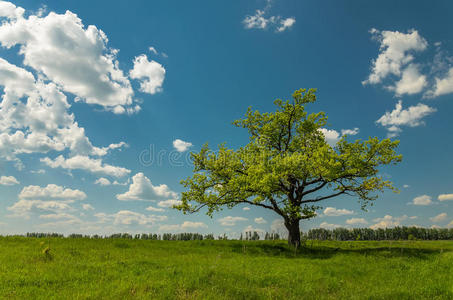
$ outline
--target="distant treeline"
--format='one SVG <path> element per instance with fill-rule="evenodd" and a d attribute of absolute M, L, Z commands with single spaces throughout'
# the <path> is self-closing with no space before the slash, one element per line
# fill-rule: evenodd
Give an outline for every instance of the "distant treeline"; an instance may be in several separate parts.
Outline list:
<path fill-rule="evenodd" d="M 406 227 L 398 227 L 382 229 L 359 228 L 347 229 L 349 228 L 322 229 L 323 228 L 309 230 L 307 234 L 303 234 L 303 238 L 310 240 L 334 240 L 343 241 L 360 240 L 364 241 L 379 240 L 453 240 L 453 228 L 448 229 L 446 228 L 430 228 L 410 227 Z"/>
<path fill-rule="evenodd" d="M 307 232 L 301 232 L 301 238 L 304 240 L 327 240 L 348 241 L 361 240 L 359 241 L 384 240 L 453 240 L 453 228 L 431 228 L 409 227 L 398 227 L 382 229 L 358 228 L 312 229 Z M 145 233 L 140 234 L 118 233 L 110 235 L 93 235 L 71 234 L 66 237 L 69 238 L 113 239 L 165 240 L 183 241 L 196 240 L 229 240 L 226 234 L 215 237 L 214 234 L 184 233 L 165 233 L 161 234 Z M 279 240 L 283 238 L 277 233 L 270 233 L 260 234 L 256 232 L 246 232 L 240 235 L 239 240 Z M 37 238 L 54 237 L 65 238 L 64 235 L 56 233 L 28 233 L 24 236 Z"/>
<path fill-rule="evenodd" d="M 213 240 L 217 238 L 212 234 L 208 234 L 204 235 L 197 233 L 178 233 L 174 234 L 170 233 L 156 234 L 149 233 L 151 234 L 144 233 L 140 234 L 118 233 L 110 235 L 93 235 L 71 234 L 66 237 L 69 238 L 79 238 L 102 239 L 130 239 L 153 240 L 175 240 L 179 241 L 200 240 Z M 28 237 L 41 238 L 52 237 L 65 238 L 64 234 L 52 233 L 28 233 L 24 236 Z M 244 237 L 241 233 L 240 240 L 260 240 L 260 235 L 256 232 L 246 232 Z M 280 236 L 275 233 L 266 233 L 264 236 L 264 240 L 279 240 Z M 218 240 L 229 240 L 226 234 L 217 237 Z"/>

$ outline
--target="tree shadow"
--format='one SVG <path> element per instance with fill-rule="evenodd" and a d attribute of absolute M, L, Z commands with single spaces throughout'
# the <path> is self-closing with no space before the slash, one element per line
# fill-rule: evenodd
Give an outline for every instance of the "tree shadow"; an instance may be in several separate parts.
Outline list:
<path fill-rule="evenodd" d="M 281 256 L 291 258 L 330 259 L 334 256 L 344 254 L 368 256 L 387 258 L 416 258 L 426 260 L 433 256 L 439 255 L 443 252 L 451 252 L 453 249 L 437 249 L 419 248 L 403 246 L 402 247 L 394 246 L 382 246 L 378 247 L 358 245 L 358 248 L 348 248 L 340 247 L 344 245 L 323 246 L 319 245 L 313 246 L 305 245 L 296 250 L 295 249 L 284 244 L 259 243 L 253 242 L 246 242 L 244 243 L 231 245 L 233 252 L 242 253 L 250 255 L 277 256 Z"/>

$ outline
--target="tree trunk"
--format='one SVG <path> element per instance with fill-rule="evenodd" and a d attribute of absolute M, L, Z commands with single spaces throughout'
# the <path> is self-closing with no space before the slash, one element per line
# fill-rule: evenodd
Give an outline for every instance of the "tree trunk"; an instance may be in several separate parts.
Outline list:
<path fill-rule="evenodd" d="M 297 248 L 300 246 L 300 229 L 299 224 L 300 220 L 295 220 L 287 219 L 289 220 L 285 220 L 285 227 L 287 228 L 288 232 L 288 244 Z"/>

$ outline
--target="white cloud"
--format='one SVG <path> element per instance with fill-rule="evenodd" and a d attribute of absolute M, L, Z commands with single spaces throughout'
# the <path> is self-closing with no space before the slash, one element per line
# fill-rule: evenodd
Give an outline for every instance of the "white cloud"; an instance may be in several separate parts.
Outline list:
<path fill-rule="evenodd" d="M 453 194 L 441 194 L 438 196 L 438 200 L 440 201 L 444 201 L 453 200 Z"/>
<path fill-rule="evenodd" d="M 396 218 L 390 215 L 386 215 L 382 218 L 377 218 L 372 221 L 376 222 L 378 222 L 377 223 L 369 227 L 372 229 L 385 228 L 389 228 L 399 226 L 401 225 L 401 221 L 407 218 L 407 216 L 403 216 L 399 218 Z"/>
<path fill-rule="evenodd" d="M 101 177 L 102 178 L 98 178 L 94 183 L 102 186 L 106 186 L 111 185 L 111 183 L 107 178 Z"/>
<path fill-rule="evenodd" d="M 243 21 L 245 28 L 248 29 L 256 28 L 257 29 L 266 29 L 269 23 L 274 23 L 274 17 L 270 17 L 269 19 L 264 17 L 265 11 L 261 10 L 257 9 L 254 15 L 247 15 Z"/>
<path fill-rule="evenodd" d="M 77 220 L 81 221 L 76 216 L 66 213 L 50 213 L 52 214 L 48 214 L 40 215 L 39 218 L 42 219 L 57 219 L 55 220 L 64 219 L 68 219 Z"/>
<path fill-rule="evenodd" d="M 252 225 L 248 225 L 248 226 L 244 228 L 242 232 L 244 233 L 247 232 L 256 232 L 262 236 L 265 232 L 263 229 L 253 227 Z"/>
<path fill-rule="evenodd" d="M 442 78 L 438 77 L 435 78 L 435 83 L 434 88 L 430 91 L 428 91 L 427 96 L 430 97 L 434 97 L 443 95 L 451 93 L 453 93 L 453 67 L 451 67 L 445 77 Z"/>
<path fill-rule="evenodd" d="M 47 200 L 55 199 L 66 200 L 82 200 L 86 198 L 86 194 L 82 191 L 75 189 L 66 188 L 53 184 L 49 184 L 45 187 L 36 186 L 32 185 L 24 187 L 19 194 L 19 199 Z"/>
<path fill-rule="evenodd" d="M 265 218 L 259 217 L 254 219 L 255 223 L 260 224 L 264 224 L 268 222 L 264 219 Z"/>
<path fill-rule="evenodd" d="M 245 211 L 249 211 L 250 209 L 250 207 L 243 207 L 244 212 Z"/>
<path fill-rule="evenodd" d="M 271 1 L 267 0 L 266 6 L 262 9 L 257 9 L 253 15 L 248 15 L 244 18 L 243 22 L 245 29 L 256 29 L 265 30 L 269 28 L 273 28 L 277 32 L 282 32 L 290 28 L 295 24 L 296 20 L 294 17 L 284 18 L 280 16 L 272 16 L 266 17 L 267 13 L 271 7 Z"/>
<path fill-rule="evenodd" d="M 44 174 L 47 172 L 43 169 L 39 169 L 37 170 L 30 170 L 30 173 L 37 174 Z"/>
<path fill-rule="evenodd" d="M 295 18 L 291 17 L 289 18 L 288 18 L 280 20 L 280 25 L 277 29 L 278 32 L 282 32 L 286 30 L 287 29 L 291 28 L 295 23 L 296 22 Z"/>
<path fill-rule="evenodd" d="M 446 220 L 447 216 L 447 213 L 441 213 L 436 216 L 429 219 L 434 223 L 438 223 Z"/>
<path fill-rule="evenodd" d="M 411 106 L 406 109 L 402 109 L 402 101 L 400 100 L 396 105 L 394 111 L 388 112 L 388 111 L 375 122 L 386 127 L 389 132 L 388 135 L 391 137 L 396 136 L 401 131 L 400 127 L 403 126 L 416 127 L 424 124 L 425 123 L 421 120 L 425 117 L 433 113 L 437 110 L 424 104 L 420 103 L 415 106 Z"/>
<path fill-rule="evenodd" d="M 154 94 L 158 92 L 162 91 L 162 87 L 164 80 L 166 71 L 162 65 L 157 62 L 153 60 L 148 61 L 147 55 L 143 54 L 134 58 L 134 66 L 130 73 L 130 78 L 134 79 L 138 79 L 140 82 L 140 91 L 145 93 Z"/>
<path fill-rule="evenodd" d="M 184 221 L 182 225 L 181 223 L 181 229 L 185 230 L 188 229 L 206 228 L 208 227 L 205 223 L 201 222 L 198 222 Z"/>
<path fill-rule="evenodd" d="M 15 203 L 10 207 L 6 208 L 13 213 L 12 217 L 18 217 L 29 218 L 30 213 L 37 213 L 48 212 L 61 213 L 67 211 L 71 211 L 75 210 L 66 202 L 57 200 L 44 201 L 46 200 L 28 200 L 22 199 Z"/>
<path fill-rule="evenodd" d="M 378 56 L 372 63 L 371 73 L 367 79 L 361 83 L 366 84 L 378 84 L 389 75 L 393 75 L 400 77 L 402 73 L 401 69 L 415 58 L 411 53 L 423 51 L 427 48 L 428 44 L 426 40 L 418 34 L 417 30 L 412 30 L 407 33 L 403 33 L 396 31 L 381 31 L 375 29 L 369 30 L 374 39 L 380 42 L 380 52 Z M 405 91 L 403 87 L 401 91 Z"/>
<path fill-rule="evenodd" d="M 368 222 L 363 218 L 351 218 L 346 220 L 346 224 L 351 225 L 359 224 L 364 225 L 368 224 Z"/>
<path fill-rule="evenodd" d="M 13 176 L 1 176 L 0 179 L 0 185 L 5 185 L 10 186 L 12 185 L 19 184 L 19 181 Z"/>
<path fill-rule="evenodd" d="M 331 224 L 326 222 L 322 222 L 319 226 L 320 228 L 329 229 L 333 229 L 341 227 L 340 225 L 336 224 Z"/>
<path fill-rule="evenodd" d="M 277 233 L 283 236 L 288 234 L 287 228 L 285 227 L 284 222 L 282 219 L 275 219 L 271 224 L 271 228 L 270 226 L 271 232 Z"/>
<path fill-rule="evenodd" d="M 326 141 L 331 147 L 335 147 L 335 146 L 342 136 L 346 135 L 350 135 L 349 136 L 355 135 L 359 133 L 359 128 L 349 129 L 343 129 L 341 130 L 341 134 L 337 131 L 333 129 L 320 128 L 319 130 L 323 133 L 324 136 Z"/>
<path fill-rule="evenodd" d="M 411 186 L 406 184 L 405 184 L 404 183 L 403 188 L 409 188 Z"/>
<path fill-rule="evenodd" d="M 330 130 L 325 128 L 321 128 L 320 130 L 323 134 L 326 140 L 326 141 L 330 146 L 334 147 L 340 139 L 340 134 L 335 130 Z"/>
<path fill-rule="evenodd" d="M 112 215 L 112 216 L 114 220 L 114 224 L 130 225 L 134 223 L 141 225 L 152 224 L 153 224 L 159 221 L 163 221 L 167 220 L 167 216 L 146 215 L 131 211 L 127 210 L 122 210 Z"/>
<path fill-rule="evenodd" d="M 335 216 L 350 215 L 354 214 L 354 211 L 349 210 L 345 209 L 337 209 L 333 207 L 328 207 L 324 209 L 323 213 L 327 216 Z"/>
<path fill-rule="evenodd" d="M 158 205 L 159 207 L 170 208 L 176 205 L 180 205 L 182 202 L 181 200 L 175 199 L 170 199 L 168 200 L 163 200 L 158 202 Z"/>
<path fill-rule="evenodd" d="M 39 160 L 52 168 L 61 168 L 71 170 L 78 169 L 83 170 L 94 173 L 99 173 L 109 175 L 115 177 L 122 177 L 130 173 L 128 169 L 107 164 L 103 163 L 101 159 L 94 159 L 87 156 L 77 155 L 66 159 L 61 155 L 53 160 L 47 157 L 41 159 Z"/>
<path fill-rule="evenodd" d="M 432 204 L 432 201 L 430 196 L 426 195 L 423 195 L 416 197 L 413 199 L 411 204 L 419 206 L 426 206 Z"/>
<path fill-rule="evenodd" d="M 92 205 L 88 204 L 83 204 L 82 207 L 84 210 L 94 210 L 94 207 Z"/>
<path fill-rule="evenodd" d="M 175 139 L 173 142 L 173 147 L 179 152 L 184 152 L 188 150 L 192 145 L 192 143 L 183 141 L 184 140 L 179 139 Z"/>
<path fill-rule="evenodd" d="M 68 149 L 71 155 L 87 155 L 104 156 L 110 151 L 127 145 L 123 142 L 103 147 L 94 147 L 85 134 L 84 128 L 79 127 L 73 115 L 68 112 L 70 107 L 65 96 L 54 83 L 45 83 L 41 80 L 35 81 L 34 77 L 30 72 L 11 64 L 0 57 L 0 86 L 4 86 L 0 110 L 0 157 L 20 163 L 17 158 L 17 154 L 44 153 L 52 150 L 61 151 Z"/>
<path fill-rule="evenodd" d="M 112 111 L 116 107 L 130 107 L 129 112 L 134 111 L 133 102 L 133 92 L 129 80 L 123 73 L 116 58 L 118 50 L 107 47 L 108 39 L 104 32 L 92 25 L 85 27 L 76 14 L 66 10 L 65 14 L 50 13 L 46 16 L 31 15 L 27 18 L 20 16 L 3 23 L 0 27 L 0 42 L 3 47 L 10 48 L 19 44 L 21 53 L 24 58 L 23 64 L 30 67 L 54 82 L 64 90 L 77 96 L 79 100 L 92 104 L 98 104 Z"/>
<path fill-rule="evenodd" d="M 154 186 L 148 178 L 142 173 L 138 173 L 132 177 L 132 182 L 129 187 L 128 191 L 122 194 L 117 194 L 116 197 L 117 199 L 122 201 L 139 200 L 155 200 L 171 198 L 178 198 L 178 193 L 171 191 L 167 185 L 163 184 L 156 186 Z"/>
<path fill-rule="evenodd" d="M 425 75 L 420 74 L 418 66 L 415 64 L 411 64 L 402 71 L 402 76 L 400 80 L 396 82 L 394 86 L 390 86 L 386 87 L 390 90 L 393 91 L 399 96 L 406 94 L 410 95 L 420 93 L 427 84 L 427 79 Z"/>
<path fill-rule="evenodd" d="M 227 216 L 219 219 L 218 220 L 222 226 L 235 226 L 237 222 L 243 221 L 247 221 L 248 219 L 243 217 L 239 217 Z"/>
<path fill-rule="evenodd" d="M 341 134 L 342 136 L 347 135 L 354 136 L 352 135 L 357 135 L 359 132 L 359 128 L 355 127 L 357 128 L 351 129 L 343 129 L 341 130 Z"/>
<path fill-rule="evenodd" d="M 166 211 L 162 208 L 158 208 L 151 206 L 150 206 L 146 208 L 146 210 L 156 212 L 161 212 Z"/>
<path fill-rule="evenodd" d="M 185 221 L 181 224 L 168 224 L 162 225 L 159 227 L 159 231 L 162 232 L 179 232 L 186 231 L 194 229 L 209 228 L 206 224 L 202 222 L 197 222 Z"/>
<path fill-rule="evenodd" d="M 20 7 L 16 7 L 15 5 L 10 2 L 4 1 L 0 1 L 0 17 L 5 17 L 9 19 L 14 19 L 22 18 L 25 11 L 24 9 Z"/>
<path fill-rule="evenodd" d="M 19 201 L 18 201 L 6 209 L 13 213 L 12 216 L 17 217 L 29 218 L 31 214 L 37 214 L 41 215 L 43 213 L 63 214 L 76 210 L 69 204 L 79 200 L 83 200 L 86 198 L 86 194 L 80 190 L 67 188 L 53 184 L 48 184 L 47 186 L 43 187 L 32 185 L 24 187 L 18 195 Z"/>

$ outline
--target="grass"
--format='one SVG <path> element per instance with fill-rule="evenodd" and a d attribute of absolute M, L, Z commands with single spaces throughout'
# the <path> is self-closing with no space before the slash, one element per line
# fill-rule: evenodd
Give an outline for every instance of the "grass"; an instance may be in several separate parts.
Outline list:
<path fill-rule="evenodd" d="M 230 241 L 164 241 L 109 239 L 104 240 L 82 239 L 2 237 L 0 241 L 0 299 L 232 299 L 453 299 L 453 241 L 436 241 L 326 242 L 308 242 L 308 247 L 297 253 L 287 247 L 285 241 L 256 241 L 252 242 Z"/>

